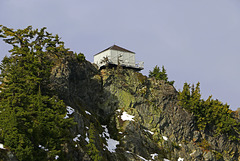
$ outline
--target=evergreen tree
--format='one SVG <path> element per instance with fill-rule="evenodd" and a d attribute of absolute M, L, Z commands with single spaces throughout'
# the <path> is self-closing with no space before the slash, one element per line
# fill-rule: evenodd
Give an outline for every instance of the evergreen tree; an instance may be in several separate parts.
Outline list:
<path fill-rule="evenodd" d="M 95 143 L 95 128 L 93 124 L 93 123 L 90 124 L 89 133 L 89 142 L 86 146 L 88 149 L 88 151 L 87 151 L 89 155 L 92 159 L 94 161 L 101 161 L 102 159 L 102 158 L 98 149 L 96 148 Z"/>
<path fill-rule="evenodd" d="M 154 77 L 159 80 L 163 80 L 170 84 L 171 85 L 175 84 L 174 83 L 174 81 L 168 81 L 168 77 L 166 73 L 166 68 L 165 70 L 164 66 L 162 66 L 162 70 L 160 70 L 160 68 L 156 65 L 153 70 L 154 71 L 149 71 L 149 77 Z"/>
<path fill-rule="evenodd" d="M 239 138 L 237 138 L 238 134 L 240 131 L 240 124 L 234 117 L 231 110 L 230 110 L 228 105 L 224 104 L 217 100 L 213 100 L 211 95 L 206 101 L 202 99 L 201 100 L 200 87 L 200 83 L 198 82 L 195 88 L 193 84 L 190 91 L 190 84 L 185 83 L 183 87 L 183 90 L 179 92 L 178 98 L 179 100 L 179 105 L 181 106 L 190 112 L 194 114 L 198 127 L 200 130 L 204 130 L 207 128 L 214 126 L 215 131 L 216 135 L 223 134 L 227 134 L 230 140 L 239 140 Z"/>
<path fill-rule="evenodd" d="M 63 159 L 65 154 L 62 150 L 62 144 L 66 142 L 69 139 L 68 130 L 74 123 L 72 118 L 64 119 L 66 112 L 66 105 L 53 94 L 48 87 L 50 72 L 53 65 L 53 58 L 62 56 L 68 51 L 64 47 L 64 43 L 60 41 L 58 35 L 54 36 L 44 30 L 47 28 L 33 30 L 31 26 L 30 26 L 23 30 L 19 29 L 15 31 L 1 25 L 0 32 L 0 36 L 3 37 L 5 42 L 12 45 L 14 47 L 10 50 L 11 56 L 9 57 L 5 57 L 0 66 L 1 71 L 0 78 L 1 84 L 0 103 L 0 138 L 9 149 L 14 152 L 20 161 L 31 160 L 54 160 L 55 156 L 58 155 Z"/>

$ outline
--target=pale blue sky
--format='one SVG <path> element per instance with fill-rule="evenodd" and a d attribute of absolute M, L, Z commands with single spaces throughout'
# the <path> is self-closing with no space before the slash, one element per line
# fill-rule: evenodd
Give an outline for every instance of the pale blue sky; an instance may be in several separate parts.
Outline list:
<path fill-rule="evenodd" d="M 208 98 L 209 94 L 225 103 L 230 104 L 230 108 L 235 110 L 240 104 L 240 62 L 239 64 L 240 56 L 240 0 L 203 0 L 199 1 L 187 0 L 123 0 L 119 1 L 107 0 L 96 1 L 92 0 L 87 1 L 79 0 L 0 0 L 0 23 L 8 27 L 15 28 L 24 28 L 31 24 L 35 28 L 41 28 L 46 26 L 48 31 L 59 35 L 69 48 L 76 52 L 83 52 L 89 61 L 93 62 L 93 55 L 98 52 L 114 44 L 136 52 L 136 59 L 145 62 L 145 69 L 141 72 L 146 75 L 156 65 L 165 66 L 170 80 L 175 80 L 175 85 L 176 89 L 181 89 L 184 82 L 193 83 L 201 82 L 201 92 L 204 98 Z M 7 54 L 8 47 L 0 40 L 0 60 Z"/>

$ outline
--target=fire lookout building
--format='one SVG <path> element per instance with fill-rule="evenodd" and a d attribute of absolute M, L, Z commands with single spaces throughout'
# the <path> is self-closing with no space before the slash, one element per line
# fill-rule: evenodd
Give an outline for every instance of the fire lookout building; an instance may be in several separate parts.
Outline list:
<path fill-rule="evenodd" d="M 136 63 L 135 58 L 135 53 L 126 49 L 123 48 L 116 45 L 114 45 L 94 55 L 94 63 L 101 69 L 108 67 L 115 67 L 118 65 L 122 66 L 124 68 L 128 68 L 133 69 L 139 71 L 145 68 L 143 68 L 144 63 L 142 62 L 140 62 Z"/>

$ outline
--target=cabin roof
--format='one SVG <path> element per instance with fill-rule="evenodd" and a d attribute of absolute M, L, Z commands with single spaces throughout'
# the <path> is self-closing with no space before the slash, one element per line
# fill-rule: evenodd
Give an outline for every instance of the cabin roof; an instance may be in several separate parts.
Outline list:
<path fill-rule="evenodd" d="M 135 55 L 135 53 L 129 50 L 123 48 L 116 45 L 114 45 L 110 47 L 94 55 L 94 56 L 99 54 L 107 50 L 114 50 L 126 52 L 134 53 Z"/>

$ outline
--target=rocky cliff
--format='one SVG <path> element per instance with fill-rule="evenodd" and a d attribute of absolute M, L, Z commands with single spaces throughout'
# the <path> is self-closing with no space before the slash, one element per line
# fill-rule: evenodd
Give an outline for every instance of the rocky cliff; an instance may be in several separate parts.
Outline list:
<path fill-rule="evenodd" d="M 132 70 L 119 68 L 115 69 L 106 69 L 99 71 L 90 62 L 79 63 L 72 57 L 64 60 L 53 68 L 51 78 L 52 82 L 51 87 L 56 91 L 60 98 L 64 100 L 66 104 L 76 111 L 72 114 L 77 124 L 72 130 L 73 136 L 79 138 L 73 143 L 76 145 L 69 150 L 75 160 L 90 160 L 91 157 L 87 151 L 86 145 L 90 142 L 88 141 L 90 124 L 94 124 L 94 138 L 96 146 L 104 160 L 164 160 L 225 160 L 227 161 L 239 159 L 239 142 L 229 141 L 225 135 L 215 137 L 211 129 L 203 131 L 199 131 L 194 121 L 194 116 L 189 113 L 178 105 L 177 95 L 178 93 L 174 87 L 162 81 L 148 78 L 139 73 Z"/>
<path fill-rule="evenodd" d="M 111 161 L 155 160 L 188 161 L 192 160 L 197 161 L 207 160 L 211 161 L 218 160 L 231 161 L 240 160 L 239 142 L 235 141 L 229 141 L 225 135 L 215 136 L 210 128 L 204 131 L 198 130 L 195 120 L 193 115 L 178 105 L 177 97 L 178 93 L 174 87 L 162 81 L 147 77 L 139 73 L 129 69 L 123 69 L 119 67 L 115 69 L 104 69 L 100 71 L 93 65 L 87 61 L 79 63 L 73 55 L 65 58 L 57 62 L 53 68 L 50 80 L 49 88 L 53 90 L 59 98 L 63 99 L 67 106 L 68 113 L 67 117 L 74 117 L 76 125 L 69 130 L 73 139 L 67 144 L 63 146 L 68 155 L 70 160 L 78 161 L 83 160 L 107 160 Z"/>

